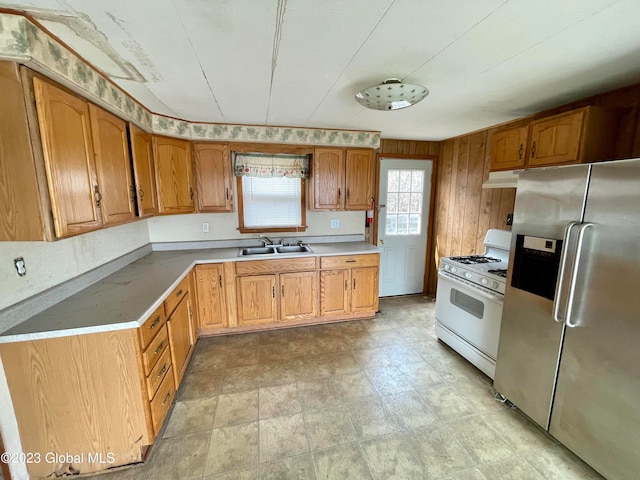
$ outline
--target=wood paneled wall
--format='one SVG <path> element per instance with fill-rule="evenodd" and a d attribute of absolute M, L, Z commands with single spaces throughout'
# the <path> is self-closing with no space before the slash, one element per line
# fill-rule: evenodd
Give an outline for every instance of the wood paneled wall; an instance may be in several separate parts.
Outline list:
<path fill-rule="evenodd" d="M 441 142 L 435 141 L 419 141 L 407 140 L 381 139 L 381 145 L 377 152 L 378 154 L 385 155 L 415 157 L 429 157 L 438 156 Z"/>
<path fill-rule="evenodd" d="M 483 241 L 487 230 L 491 228 L 510 229 L 506 224 L 506 215 L 513 212 L 515 196 L 515 188 L 501 189 L 482 189 L 482 184 L 489 174 L 488 147 L 487 140 L 490 129 L 441 142 L 436 179 L 435 217 L 430 257 L 430 271 L 427 293 L 434 294 L 437 282 L 437 266 L 441 257 L 479 253 L 484 251 Z"/>

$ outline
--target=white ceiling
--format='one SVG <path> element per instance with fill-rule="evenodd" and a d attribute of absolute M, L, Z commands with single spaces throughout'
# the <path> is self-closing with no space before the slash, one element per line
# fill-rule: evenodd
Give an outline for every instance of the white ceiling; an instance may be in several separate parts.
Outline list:
<path fill-rule="evenodd" d="M 440 140 L 510 120 L 593 94 L 640 82 L 640 0 L 107 0 L 14 0 L 0 5 L 30 11 L 40 22 L 153 112 L 195 121 L 337 128 L 381 131 L 383 138 Z M 431 94 L 416 106 L 393 112 L 369 111 L 354 100 L 356 91 L 393 77 L 426 86 Z"/>

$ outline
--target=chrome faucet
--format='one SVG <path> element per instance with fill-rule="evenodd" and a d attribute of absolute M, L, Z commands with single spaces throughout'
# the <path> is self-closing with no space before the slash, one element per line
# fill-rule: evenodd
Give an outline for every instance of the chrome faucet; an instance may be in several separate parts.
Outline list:
<path fill-rule="evenodd" d="M 274 245 L 274 241 L 268 237 L 264 235 L 261 235 L 259 236 L 265 247 L 268 245 Z"/>

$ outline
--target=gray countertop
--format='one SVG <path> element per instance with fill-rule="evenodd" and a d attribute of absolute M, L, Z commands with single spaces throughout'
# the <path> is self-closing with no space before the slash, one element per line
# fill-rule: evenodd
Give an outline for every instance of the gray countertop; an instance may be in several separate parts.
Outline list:
<path fill-rule="evenodd" d="M 373 253 L 379 252 L 379 248 L 364 242 L 341 242 L 333 243 L 312 244 L 313 253 L 265 255 L 238 257 L 238 247 L 194 250 L 166 251 L 155 251 L 132 263 L 81 291 L 0 334 L 0 343 L 6 343 L 44 338 L 50 338 L 139 327 L 196 264 L 265 259 L 282 259 L 294 257 Z"/>

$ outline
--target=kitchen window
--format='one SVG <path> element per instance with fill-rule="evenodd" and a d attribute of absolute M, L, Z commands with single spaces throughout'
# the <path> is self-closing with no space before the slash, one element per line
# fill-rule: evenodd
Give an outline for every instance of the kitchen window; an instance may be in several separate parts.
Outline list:
<path fill-rule="evenodd" d="M 239 229 L 241 233 L 282 232 L 298 232 L 306 230 L 306 216 L 305 195 L 309 161 L 307 156 L 278 154 L 244 153 L 235 153 L 234 158 L 234 172 L 237 178 L 239 205 L 238 211 L 239 219 Z"/>

